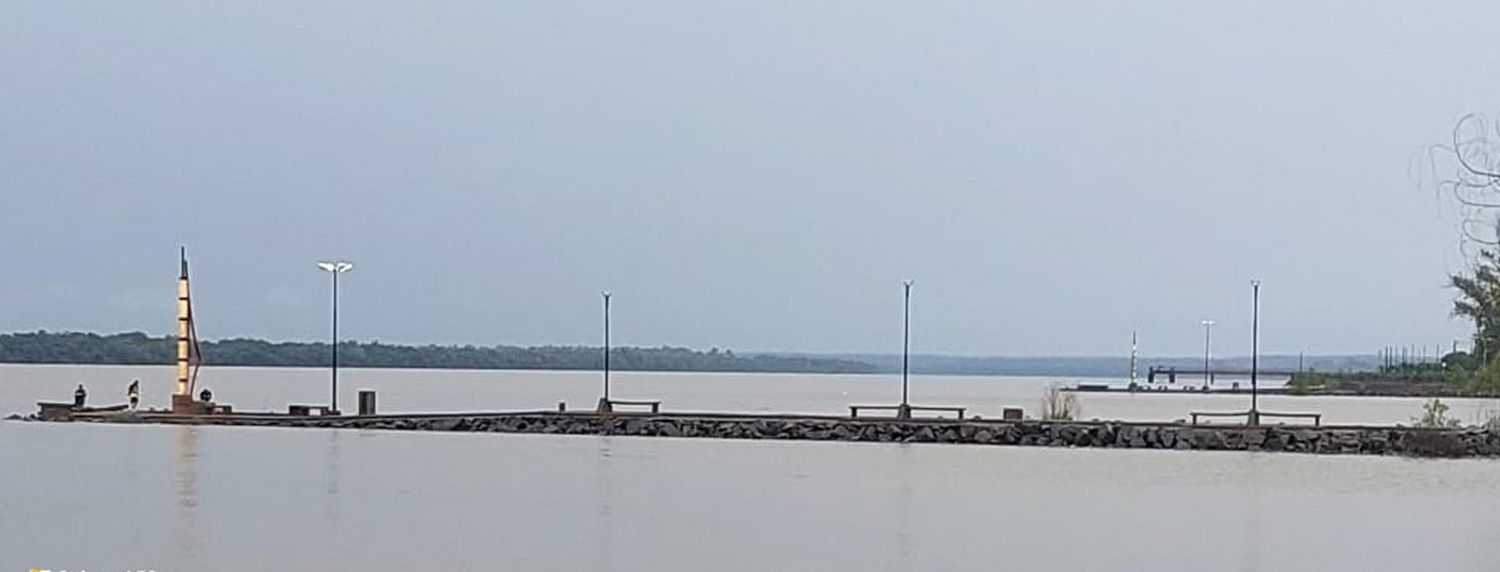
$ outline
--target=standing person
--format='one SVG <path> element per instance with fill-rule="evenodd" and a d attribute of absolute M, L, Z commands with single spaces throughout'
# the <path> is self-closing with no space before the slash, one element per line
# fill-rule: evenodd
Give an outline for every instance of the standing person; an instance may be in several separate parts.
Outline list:
<path fill-rule="evenodd" d="M 87 392 L 83 384 L 79 383 L 74 393 L 74 408 L 83 408 L 86 401 Z"/>
<path fill-rule="evenodd" d="M 129 403 L 129 407 L 131 411 L 137 410 L 139 401 L 139 380 L 135 379 L 129 386 L 127 390 L 127 394 Z"/>

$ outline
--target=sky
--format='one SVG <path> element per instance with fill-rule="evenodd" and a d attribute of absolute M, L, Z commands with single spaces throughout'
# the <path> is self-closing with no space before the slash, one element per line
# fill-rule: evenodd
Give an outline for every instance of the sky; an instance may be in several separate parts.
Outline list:
<path fill-rule="evenodd" d="M 173 331 L 177 246 L 188 246 L 200 336 L 316 340 L 328 337 L 329 279 L 314 262 L 339 257 L 356 265 L 340 282 L 341 336 L 389 343 L 599 344 L 602 289 L 612 291 L 614 343 L 814 352 L 900 352 L 903 279 L 912 279 L 912 351 L 980 355 L 1125 355 L 1133 329 L 1149 355 L 1201 353 L 1204 319 L 1215 320 L 1215 354 L 1249 353 L 1252 278 L 1263 279 L 1261 345 L 1265 352 L 1371 353 L 1388 344 L 1446 345 L 1468 336 L 1468 325 L 1451 317 L 1446 274 L 1465 269 L 1455 206 L 1414 173 L 1427 146 L 1445 141 L 1462 115 L 1500 110 L 1500 51 L 1493 48 L 1500 5 L 1490 2 L 904 1 L 283 1 L 205 2 L 21 0 L 0 5 L 0 330 Z"/>

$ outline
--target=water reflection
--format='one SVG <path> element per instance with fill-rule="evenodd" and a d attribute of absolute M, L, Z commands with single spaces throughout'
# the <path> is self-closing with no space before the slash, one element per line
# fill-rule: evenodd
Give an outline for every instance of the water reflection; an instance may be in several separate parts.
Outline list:
<path fill-rule="evenodd" d="M 342 471 L 342 437 L 345 431 L 341 430 L 328 430 L 327 435 L 327 453 L 324 457 L 325 461 L 325 479 L 326 479 L 323 510 L 325 518 L 331 529 L 337 533 L 340 529 L 339 525 L 342 521 L 343 509 L 342 498 L 340 494 Z"/>
<path fill-rule="evenodd" d="M 613 570 L 615 533 L 612 477 L 613 471 L 612 439 L 607 436 L 599 438 L 599 444 L 595 460 L 595 484 L 597 499 L 595 546 L 593 555 L 594 563 L 593 568 L 599 570 Z"/>
<path fill-rule="evenodd" d="M 1261 560 L 1260 547 L 1265 546 L 1263 526 L 1262 505 L 1262 455 L 1257 453 L 1252 453 L 1241 457 L 1241 472 L 1248 480 L 1240 487 L 1244 494 L 1244 529 L 1241 536 L 1242 556 L 1241 569 L 1248 572 L 1261 570 Z"/>
<path fill-rule="evenodd" d="M 9 526 L 0 535 L 0 570 L 23 569 L 54 553 L 112 566 L 127 557 L 159 570 L 359 569 L 678 570 L 967 570 L 1006 569 L 1271 570 L 1495 570 L 1500 490 L 1493 463 L 1269 454 L 769 442 L 490 435 L 460 436 L 341 431 L 18 424 L 0 426 L 0 453 L 24 453 L 27 464 L 69 477 L 0 481 L 0 500 L 11 520 L 25 515 L 27 527 Z M 113 450 L 143 476 L 129 480 L 99 464 Z M 88 506 L 95 513 L 70 515 L 73 506 Z M 78 503 L 59 505 L 71 493 Z"/>
<path fill-rule="evenodd" d="M 898 569 L 907 570 L 912 569 L 913 552 L 911 538 L 912 520 L 911 515 L 912 499 L 914 492 L 912 477 L 913 465 L 921 462 L 913 457 L 911 445 L 903 443 L 897 446 L 898 478 L 895 491 L 896 513 L 895 525 Z"/>
<path fill-rule="evenodd" d="M 175 493 L 173 507 L 170 518 L 172 537 L 176 542 L 177 552 L 192 561 L 198 561 L 204 552 L 199 510 L 200 499 L 199 484 L 199 444 L 201 429 L 194 426 L 178 426 L 173 428 L 176 432 L 174 461 Z"/>

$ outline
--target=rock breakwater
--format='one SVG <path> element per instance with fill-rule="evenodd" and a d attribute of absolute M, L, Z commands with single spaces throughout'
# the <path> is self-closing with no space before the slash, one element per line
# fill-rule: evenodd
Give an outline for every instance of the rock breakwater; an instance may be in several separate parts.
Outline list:
<path fill-rule="evenodd" d="M 1293 452 L 1297 453 L 1395 455 L 1431 457 L 1500 457 L 1500 433 L 1479 429 L 1435 429 L 1392 426 L 1268 426 L 1190 425 L 1182 423 L 1070 422 L 917 419 L 907 420 L 800 416 L 702 415 L 672 414 L 498 413 L 494 414 L 392 415 L 340 417 L 295 417 L 268 415 L 178 416 L 147 414 L 76 415 L 75 421 L 404 430 L 696 438 L 914 443 L 1138 449 Z"/>

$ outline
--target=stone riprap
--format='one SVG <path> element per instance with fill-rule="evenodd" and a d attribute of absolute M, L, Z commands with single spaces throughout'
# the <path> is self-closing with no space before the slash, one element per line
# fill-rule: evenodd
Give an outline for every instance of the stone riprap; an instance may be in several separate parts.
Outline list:
<path fill-rule="evenodd" d="M 1189 425 L 1184 423 L 1080 422 L 915 419 L 910 420 L 791 416 L 763 416 L 716 414 L 642 414 L 538 413 L 506 413 L 321 417 L 295 417 L 280 415 L 175 416 L 162 414 L 81 414 L 73 417 L 74 422 L 151 423 L 398 430 L 739 439 L 795 440 L 1152 449 L 1292 452 L 1326 454 L 1404 455 L 1430 457 L 1500 457 L 1500 433 L 1481 429 L 1439 429 L 1390 426 L 1273 426 Z"/>

